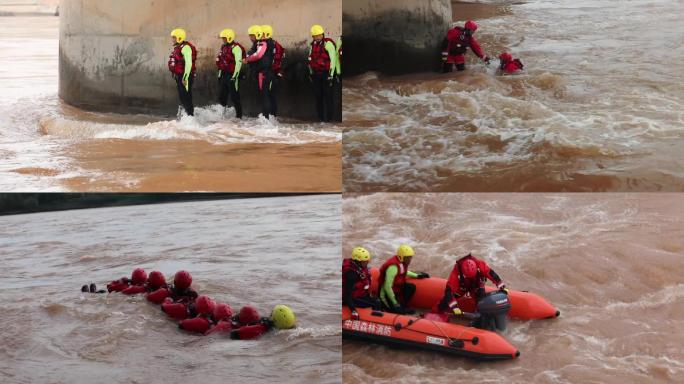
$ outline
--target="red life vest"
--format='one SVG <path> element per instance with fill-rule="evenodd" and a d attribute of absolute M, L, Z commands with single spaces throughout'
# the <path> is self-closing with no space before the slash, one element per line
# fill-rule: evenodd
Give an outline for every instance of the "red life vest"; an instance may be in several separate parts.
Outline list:
<path fill-rule="evenodd" d="M 285 55 L 285 50 L 280 43 L 274 40 L 274 50 L 272 70 L 275 74 L 279 74 L 281 70 L 282 64 L 283 59 Z"/>
<path fill-rule="evenodd" d="M 224 44 L 221 48 L 217 57 L 216 58 L 216 64 L 219 70 L 232 74 L 234 73 L 236 65 L 236 61 L 233 52 L 234 47 L 237 46 L 241 49 L 243 60 L 246 56 L 246 52 L 244 47 L 240 43 L 234 42 L 230 44 Z"/>
<path fill-rule="evenodd" d="M 447 32 L 447 36 L 448 44 L 447 48 L 447 52 L 449 56 L 455 56 L 464 55 L 471 44 L 471 37 L 467 35 L 465 31 L 459 27 L 455 27 Z"/>
<path fill-rule="evenodd" d="M 311 45 L 311 52 L 309 58 L 309 65 L 311 69 L 315 72 L 330 72 L 331 59 L 325 47 L 327 41 L 333 44 L 336 49 L 336 44 L 331 38 L 325 38 L 319 42 L 319 41 L 314 40 Z"/>
<path fill-rule="evenodd" d="M 107 285 L 108 292 L 121 292 L 126 289 L 131 285 L 130 283 L 130 279 L 124 277 L 120 279 L 113 281 L 108 284 Z"/>
<path fill-rule="evenodd" d="M 188 314 L 188 309 L 186 305 L 182 303 L 178 303 L 164 302 L 161 306 L 162 311 L 166 313 L 170 317 L 177 320 L 182 320 L 187 318 Z"/>
<path fill-rule="evenodd" d="M 132 285 L 120 292 L 123 294 L 128 295 L 132 295 L 139 294 L 147 292 L 147 287 L 144 285 Z"/>
<path fill-rule="evenodd" d="M 160 304 L 163 303 L 166 298 L 170 296 L 170 292 L 165 286 L 164 288 L 160 288 L 157 290 L 153 292 L 147 293 L 146 298 L 147 300 L 156 304 Z"/>
<path fill-rule="evenodd" d="M 393 292 L 401 297 L 402 292 L 402 288 L 406 281 L 406 277 L 408 270 L 402 263 L 396 255 L 387 261 L 380 267 L 379 290 L 384 286 L 385 280 L 386 271 L 389 267 L 393 265 L 398 268 L 398 272 L 394 280 L 392 287 Z"/>
<path fill-rule="evenodd" d="M 244 340 L 250 340 L 255 339 L 269 331 L 269 326 L 265 324 L 261 323 L 255 325 L 243 326 L 235 330 L 231 331 L 231 339 Z"/>
<path fill-rule="evenodd" d="M 168 62 L 168 67 L 170 72 L 175 75 L 183 75 L 185 72 L 185 61 L 184 57 L 182 53 L 183 48 L 187 45 L 191 47 L 192 51 L 192 61 L 191 75 L 196 75 L 197 49 L 192 43 L 186 41 L 180 44 L 176 44 Z"/>
<path fill-rule="evenodd" d="M 179 325 L 179 328 L 191 332 L 200 333 L 204 333 L 208 331 L 211 325 L 210 321 L 203 317 L 194 317 L 196 318 L 182 320 Z"/>
<path fill-rule="evenodd" d="M 351 259 L 344 259 L 342 267 L 342 287 L 346 286 L 346 280 L 345 275 L 349 270 L 357 274 L 359 278 L 353 288 L 352 294 L 352 298 L 355 299 L 361 297 L 367 296 L 369 293 L 371 282 L 371 277 L 370 273 L 367 268 L 363 268 L 356 263 Z"/>

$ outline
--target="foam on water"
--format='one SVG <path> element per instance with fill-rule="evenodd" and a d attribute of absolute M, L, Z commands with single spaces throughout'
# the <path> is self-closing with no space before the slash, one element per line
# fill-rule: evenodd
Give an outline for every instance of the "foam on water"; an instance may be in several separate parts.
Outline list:
<path fill-rule="evenodd" d="M 334 143 L 341 141 L 341 133 L 329 129 L 327 125 L 319 124 L 290 124 L 280 123 L 273 119 L 266 119 L 262 116 L 255 119 L 244 119 L 224 118 L 223 106 L 213 105 L 205 108 L 196 108 L 196 116 L 188 116 L 183 114 L 180 120 L 167 120 L 149 123 L 145 125 L 115 124 L 78 120 L 56 116 L 46 117 L 40 120 L 40 130 L 43 134 L 72 139 L 124 139 L 147 140 L 202 140 L 217 144 L 277 143 L 282 144 Z"/>

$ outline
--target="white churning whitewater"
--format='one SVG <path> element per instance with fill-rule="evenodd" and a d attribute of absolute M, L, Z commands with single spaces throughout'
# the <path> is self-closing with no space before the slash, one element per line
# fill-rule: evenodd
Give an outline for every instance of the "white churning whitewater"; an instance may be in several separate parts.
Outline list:
<path fill-rule="evenodd" d="M 196 108 L 195 116 L 183 115 L 180 120 L 155 121 L 143 125 L 104 123 L 71 119 L 63 117 L 45 117 L 40 120 L 40 131 L 45 134 L 70 139 L 126 139 L 149 140 L 200 140 L 218 144 L 245 144 L 250 143 L 267 144 L 272 143 L 287 144 L 334 143 L 341 141 L 341 132 L 329 131 L 323 124 L 297 125 L 280 123 L 262 117 L 242 120 L 224 117 L 224 108 L 218 104 L 203 108 Z"/>
<path fill-rule="evenodd" d="M 684 162 L 678 152 L 684 141 L 684 77 L 679 64 L 684 58 L 680 15 L 684 13 L 684 3 L 674 0 L 621 2 L 618 7 L 613 1 L 564 1 L 492 2 L 477 5 L 494 17 L 479 20 L 478 38 L 488 55 L 495 57 L 506 49 L 526 63 L 526 74 L 519 76 L 494 76 L 497 60 L 488 68 L 471 58 L 467 72 L 443 75 L 426 73 L 386 78 L 370 72 L 345 82 L 345 174 L 347 190 L 360 191 L 378 187 L 388 190 L 477 190 L 522 191 L 566 189 L 588 191 L 617 190 L 681 190 L 684 186 Z M 455 14 L 459 14 L 460 2 L 454 2 Z"/>
<path fill-rule="evenodd" d="M 11 216 L 3 217 L 0 229 L 4 269 L 0 281 L 4 324 L 1 331 L 0 368 L 3 383 L 176 382 L 219 381 L 228 377 L 239 382 L 309 382 L 338 383 L 340 378 L 341 334 L 339 326 L 340 296 L 335 294 L 339 287 L 340 196 L 321 196 L 244 199 L 107 208 Z M 192 272 L 194 288 L 237 309 L 243 305 L 252 304 L 266 317 L 275 304 L 290 305 L 298 316 L 298 329 L 272 332 L 255 341 L 233 341 L 225 333 L 204 337 L 184 333 L 155 306 L 138 296 L 129 297 L 119 294 L 81 294 L 80 285 L 91 282 L 102 283 L 130 274 L 134 267 L 163 271 L 168 281 L 179 268 Z"/>

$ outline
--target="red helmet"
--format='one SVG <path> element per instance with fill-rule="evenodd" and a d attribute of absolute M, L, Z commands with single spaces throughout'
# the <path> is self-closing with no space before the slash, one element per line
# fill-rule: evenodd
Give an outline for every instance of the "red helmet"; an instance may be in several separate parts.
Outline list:
<path fill-rule="evenodd" d="M 184 290 L 190 287 L 192 283 L 192 278 L 188 271 L 181 270 L 176 273 L 174 279 L 174 285 L 177 289 Z"/>
<path fill-rule="evenodd" d="M 213 316 L 215 321 L 218 321 L 231 318 L 233 314 L 232 309 L 228 304 L 221 303 L 216 305 L 213 312 Z"/>
<path fill-rule="evenodd" d="M 165 285 L 166 285 L 165 277 L 164 276 L 161 272 L 157 271 L 154 271 L 149 274 L 147 281 L 151 288 L 159 288 Z"/>
<path fill-rule="evenodd" d="M 144 284 L 147 279 L 147 273 L 142 268 L 138 268 L 133 271 L 133 272 L 131 276 L 131 280 L 133 284 Z"/>
<path fill-rule="evenodd" d="M 507 52 L 504 52 L 500 54 L 499 57 L 500 60 L 506 62 L 510 61 L 513 59 L 511 54 Z"/>
<path fill-rule="evenodd" d="M 478 27 L 475 21 L 470 20 L 466 22 L 464 28 L 473 32 L 475 32 L 476 31 Z"/>
<path fill-rule="evenodd" d="M 207 296 L 202 295 L 197 298 L 195 304 L 195 309 L 198 314 L 210 314 L 214 311 L 215 307 L 215 302 Z"/>
<path fill-rule="evenodd" d="M 471 259 L 467 259 L 462 262 L 461 267 L 461 271 L 464 277 L 467 278 L 475 278 L 477 274 L 478 269 L 476 263 Z"/>
<path fill-rule="evenodd" d="M 256 323 L 260 321 L 260 317 L 258 311 L 254 307 L 250 306 L 245 306 L 240 309 L 240 311 L 238 316 L 238 320 L 241 325 L 246 325 Z"/>

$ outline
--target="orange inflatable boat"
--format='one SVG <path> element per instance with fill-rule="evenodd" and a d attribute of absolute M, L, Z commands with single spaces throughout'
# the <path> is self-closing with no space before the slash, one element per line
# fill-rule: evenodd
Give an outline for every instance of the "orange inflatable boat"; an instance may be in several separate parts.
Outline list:
<path fill-rule="evenodd" d="M 343 337 L 347 338 L 430 350 L 483 360 L 496 360 L 513 359 L 520 355 L 519 351 L 501 336 L 494 332 L 461 325 L 430 320 L 410 315 L 401 315 L 364 308 L 356 308 L 359 315 L 359 320 L 352 320 L 350 311 L 347 307 L 343 307 L 342 325 L 343 331 Z"/>
<path fill-rule="evenodd" d="M 535 294 L 523 291 L 509 290 L 508 297 L 511 304 L 511 311 L 508 313 L 509 317 L 523 320 L 544 319 L 558 317 L 561 313 L 543 298 Z M 416 285 L 416 292 L 409 303 L 409 307 L 429 310 L 441 299 L 446 287 L 447 280 L 440 278 L 414 279 L 407 278 L 407 282 Z M 379 269 L 371 268 L 372 281 L 371 292 L 377 297 L 379 276 Z M 473 300 L 459 300 L 459 308 L 467 312 L 473 312 L 475 308 Z M 496 290 L 494 287 L 487 286 L 485 291 L 489 292 Z"/>
<path fill-rule="evenodd" d="M 375 311 L 369 308 L 356 308 L 360 319 L 352 321 L 350 309 L 343 306 L 342 326 L 344 338 L 388 344 L 429 350 L 482 360 L 496 360 L 513 359 L 519 356 L 520 352 L 500 335 L 492 330 L 482 329 L 459 324 L 440 321 L 440 316 L 430 314 L 423 316 L 402 315 L 381 311 Z M 559 316 L 559 311 L 540 296 L 527 292 L 510 290 L 508 295 L 494 292 L 487 295 L 492 297 L 491 303 L 506 306 L 499 316 L 505 323 L 506 312 L 509 317 L 527 320 L 553 318 Z M 408 307 L 429 310 L 440 300 L 445 290 L 446 280 L 439 278 L 407 279 L 416 286 L 416 292 Z M 374 267 L 371 271 L 372 281 L 371 291 L 377 295 L 379 270 Z M 474 312 L 475 308 L 474 300 L 459 302 L 459 307 L 466 312 Z M 493 288 L 487 288 L 488 292 L 497 291 Z"/>

